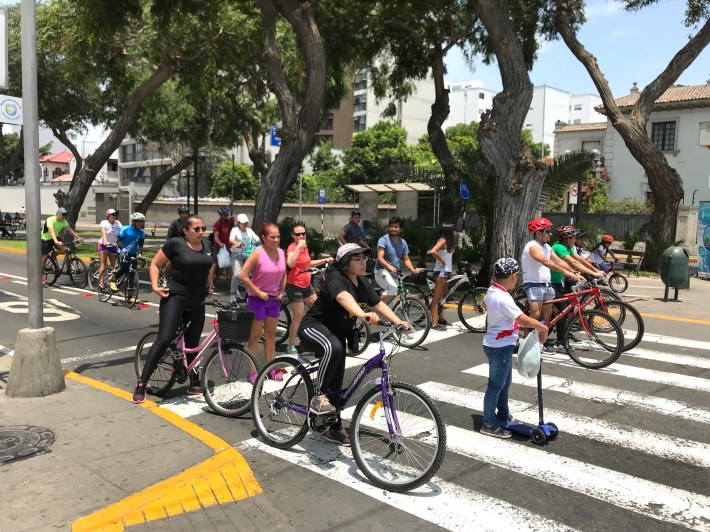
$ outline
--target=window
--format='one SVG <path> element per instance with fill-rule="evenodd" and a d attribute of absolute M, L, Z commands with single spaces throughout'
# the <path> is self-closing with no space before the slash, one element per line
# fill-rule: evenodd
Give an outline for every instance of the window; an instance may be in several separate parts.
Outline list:
<path fill-rule="evenodd" d="M 48 170 L 49 169 L 45 167 L 43 170 L 43 175 L 45 179 L 45 182 L 49 174 Z"/>
<path fill-rule="evenodd" d="M 479 99 L 485 99 L 485 93 L 481 92 L 479 92 Z"/>
<path fill-rule="evenodd" d="M 675 149 L 676 124 L 674 120 L 669 122 L 657 122 L 652 124 L 652 130 L 651 137 L 654 144 L 659 150 L 666 151 L 670 151 Z"/>
<path fill-rule="evenodd" d="M 362 71 L 356 75 L 353 86 L 353 90 L 355 91 L 367 89 L 367 71 Z"/>
<path fill-rule="evenodd" d="M 333 118 L 334 117 L 333 113 L 328 113 L 328 114 L 322 117 L 319 126 L 319 130 L 333 131 Z"/>
<path fill-rule="evenodd" d="M 64 172 L 61 167 L 56 167 L 53 172 L 53 177 L 55 178 L 60 176 L 64 174 Z"/>
<path fill-rule="evenodd" d="M 358 117 L 354 117 L 354 125 L 353 132 L 355 133 L 363 131 L 366 129 L 366 117 L 364 116 L 356 116 Z"/>
<path fill-rule="evenodd" d="M 575 104 L 574 106 L 574 110 L 577 111 L 581 111 L 582 109 L 582 104 Z"/>
<path fill-rule="evenodd" d="M 366 104 L 367 100 L 366 95 L 362 95 L 358 96 L 355 96 L 354 99 L 353 112 L 366 111 Z"/>
<path fill-rule="evenodd" d="M 653 192 L 649 191 L 647 191 L 646 194 L 646 205 L 649 206 L 653 206 L 654 204 L 654 196 Z"/>
<path fill-rule="evenodd" d="M 581 119 L 574 119 L 573 122 L 574 125 L 578 125 L 581 124 Z"/>

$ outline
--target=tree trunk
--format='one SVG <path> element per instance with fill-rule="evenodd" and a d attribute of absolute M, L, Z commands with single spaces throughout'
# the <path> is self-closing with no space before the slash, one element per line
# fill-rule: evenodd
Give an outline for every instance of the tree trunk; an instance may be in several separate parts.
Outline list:
<path fill-rule="evenodd" d="M 520 134 L 532 99 L 533 91 L 522 49 L 514 28 L 508 2 L 504 0 L 475 0 L 476 11 L 489 34 L 500 70 L 503 83 L 503 91 L 494 97 L 492 110 L 482 116 L 478 136 L 482 157 L 492 176 L 493 197 L 494 197 L 490 262 L 506 256 L 519 259 L 528 236 L 527 224 L 530 219 L 534 218 L 548 167 L 536 160 L 530 150 L 521 143 Z"/>
<path fill-rule="evenodd" d="M 0 169 L 0 185 L 6 185 L 10 184 L 9 176 L 16 170 L 22 166 L 23 162 L 24 149 L 23 134 L 24 130 L 21 128 L 19 137 L 19 141 L 15 149 L 6 162 L 2 161 L 4 163 Z M 0 155 L 4 155 L 4 137 L 0 131 L 0 138 L 2 138 L 2 151 L 0 151 Z"/>
<path fill-rule="evenodd" d="M 302 162 L 312 145 L 320 120 L 324 98 L 326 78 L 326 59 L 324 46 L 314 16 L 312 4 L 295 0 L 260 0 L 265 41 L 265 56 L 269 87 L 277 97 L 283 122 L 281 130 L 282 145 L 278 156 L 262 179 L 257 197 L 253 226 L 258 227 L 265 222 L 276 222 L 287 191 L 297 177 Z M 276 23 L 277 13 L 286 19 L 295 32 L 299 48 L 305 64 L 305 85 L 300 103 L 291 91 L 284 73 L 276 38 Z"/>
<path fill-rule="evenodd" d="M 190 166 L 192 159 L 188 158 L 183 158 L 178 164 L 173 166 L 167 171 L 158 176 L 152 184 L 148 192 L 141 202 L 134 206 L 134 212 L 138 212 L 146 214 L 148 210 L 161 191 L 164 186 L 171 178 Z"/>
<path fill-rule="evenodd" d="M 448 146 L 442 126 L 450 113 L 449 89 L 446 87 L 444 78 L 445 68 L 443 60 L 444 56 L 443 52 L 439 46 L 430 52 L 430 61 L 435 88 L 435 101 L 431 107 L 432 112 L 427 125 L 429 140 L 432 150 L 442 169 L 447 183 L 456 183 L 459 179 L 461 174 L 455 160 Z"/>
<path fill-rule="evenodd" d="M 80 153 L 76 147 L 71 141 L 67 135 L 65 130 L 61 130 L 57 128 L 53 127 L 51 129 L 54 135 L 70 150 L 74 157 L 76 161 L 76 165 L 74 175 L 75 176 L 80 172 L 83 165 L 83 160 Z"/>
<path fill-rule="evenodd" d="M 112 153 L 119 148 L 124 138 L 139 116 L 142 105 L 158 88 L 172 76 L 174 69 L 172 64 L 164 63 L 159 66 L 150 77 L 143 81 L 131 94 L 122 112 L 108 136 L 96 150 L 93 154 L 87 157 L 85 164 L 73 179 L 63 207 L 68 209 L 68 221 L 73 227 L 79 216 L 79 211 L 96 176 L 109 159 Z"/>
<path fill-rule="evenodd" d="M 650 140 L 646 127 L 647 120 L 655 102 L 678 78 L 706 47 L 710 42 L 710 19 L 706 22 L 696 35 L 689 39 L 658 76 L 644 88 L 630 112 L 626 113 L 619 108 L 595 57 L 580 43 L 570 21 L 570 16 L 564 4 L 558 4 L 556 16 L 557 29 L 570 50 L 586 69 L 600 94 L 607 115 L 612 125 L 623 139 L 631 154 L 644 169 L 648 179 L 648 183 L 654 197 L 654 202 L 650 230 L 651 241 L 668 242 L 675 240 L 675 231 L 679 205 L 684 196 L 682 180 L 676 171 L 669 165 L 665 156 Z"/>

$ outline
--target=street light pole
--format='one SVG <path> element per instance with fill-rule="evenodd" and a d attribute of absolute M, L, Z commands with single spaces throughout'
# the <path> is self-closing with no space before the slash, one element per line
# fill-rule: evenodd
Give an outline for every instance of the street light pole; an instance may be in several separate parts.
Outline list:
<path fill-rule="evenodd" d="M 235 160 L 234 153 L 231 154 L 232 164 L 231 183 L 230 206 L 230 215 L 233 215 L 233 210 L 234 188 L 234 182 Z"/>
<path fill-rule="evenodd" d="M 198 150 L 193 148 L 193 165 L 194 171 L 193 169 L 194 192 L 194 206 L 195 204 L 194 214 L 198 214 L 198 207 L 199 209 L 198 202 Z"/>

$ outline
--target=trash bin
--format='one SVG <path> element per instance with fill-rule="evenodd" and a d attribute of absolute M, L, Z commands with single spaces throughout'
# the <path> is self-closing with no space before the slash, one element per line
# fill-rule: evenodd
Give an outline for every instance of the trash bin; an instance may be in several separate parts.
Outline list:
<path fill-rule="evenodd" d="M 677 301 L 678 293 L 678 289 L 689 289 L 689 279 L 690 275 L 689 256 L 687 251 L 679 246 L 671 246 L 664 251 L 661 257 L 661 278 L 666 287 L 664 301 L 667 301 L 669 288 L 675 288 L 675 298 Z"/>

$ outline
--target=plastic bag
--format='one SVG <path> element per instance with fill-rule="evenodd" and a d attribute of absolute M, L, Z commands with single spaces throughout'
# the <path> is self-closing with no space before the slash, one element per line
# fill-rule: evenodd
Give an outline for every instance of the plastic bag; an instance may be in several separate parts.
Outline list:
<path fill-rule="evenodd" d="M 537 330 L 532 330 L 527 336 L 520 346 L 517 355 L 517 369 L 520 375 L 529 379 L 535 378 L 539 372 L 542 347 L 539 340 L 539 335 Z"/>
<path fill-rule="evenodd" d="M 229 251 L 226 246 L 222 246 L 219 251 L 217 256 L 217 260 L 219 268 L 228 268 L 231 264 Z"/>

